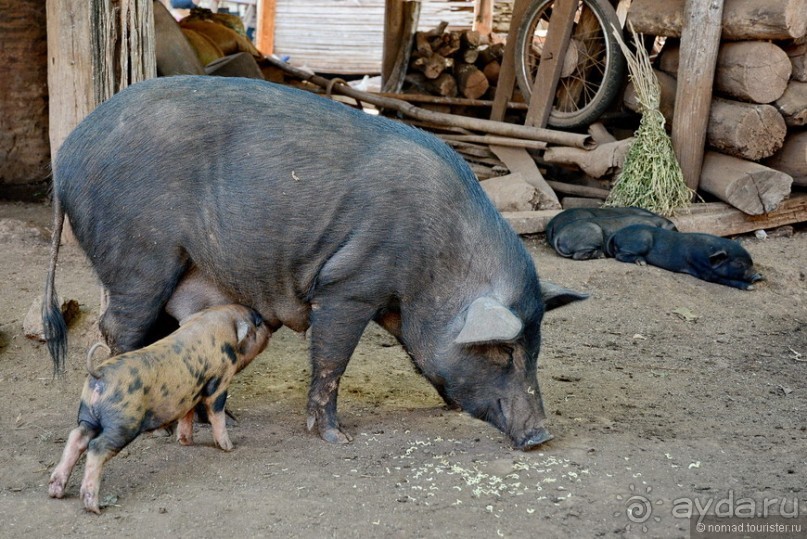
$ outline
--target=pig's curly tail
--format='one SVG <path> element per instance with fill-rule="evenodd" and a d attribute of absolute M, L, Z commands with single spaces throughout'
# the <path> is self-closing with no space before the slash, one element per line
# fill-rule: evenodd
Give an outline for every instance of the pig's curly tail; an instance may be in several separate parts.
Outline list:
<path fill-rule="evenodd" d="M 86 364 L 87 370 L 90 376 L 97 379 L 101 377 L 95 369 L 93 365 L 93 358 L 95 353 L 98 348 L 102 347 L 106 349 L 108 353 L 112 353 L 110 349 L 105 343 L 101 342 L 97 342 L 90 348 L 87 355 Z"/>

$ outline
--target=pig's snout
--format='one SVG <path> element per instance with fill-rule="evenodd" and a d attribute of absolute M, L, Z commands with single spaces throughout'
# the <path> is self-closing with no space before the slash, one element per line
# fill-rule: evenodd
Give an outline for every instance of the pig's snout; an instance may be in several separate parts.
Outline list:
<path fill-rule="evenodd" d="M 503 399 L 498 399 L 498 405 L 503 423 L 500 427 L 511 439 L 516 449 L 527 451 L 535 448 L 554 438 L 543 425 L 545 418 L 541 405 L 534 394 L 528 393 L 527 394 L 510 402 Z"/>
<path fill-rule="evenodd" d="M 553 437 L 544 427 L 540 427 L 532 430 L 520 441 L 514 439 L 515 448 L 521 450 L 525 451 L 533 449 L 541 445 L 546 442 L 550 441 Z"/>

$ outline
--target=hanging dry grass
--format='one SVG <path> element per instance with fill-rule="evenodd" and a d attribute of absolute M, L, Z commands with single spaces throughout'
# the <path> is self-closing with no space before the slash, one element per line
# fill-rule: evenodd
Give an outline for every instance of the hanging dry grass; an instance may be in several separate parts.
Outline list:
<path fill-rule="evenodd" d="M 638 206 L 665 216 L 673 215 L 677 209 L 686 207 L 691 201 L 693 193 L 686 185 L 670 139 L 665 130 L 665 120 L 659 109 L 660 89 L 641 36 L 630 27 L 637 52 L 633 54 L 627 47 L 617 29 L 612 29 L 626 58 L 631 78 L 634 85 L 642 116 L 632 144 L 626 156 L 623 168 L 616 181 L 605 204 L 609 206 Z"/>

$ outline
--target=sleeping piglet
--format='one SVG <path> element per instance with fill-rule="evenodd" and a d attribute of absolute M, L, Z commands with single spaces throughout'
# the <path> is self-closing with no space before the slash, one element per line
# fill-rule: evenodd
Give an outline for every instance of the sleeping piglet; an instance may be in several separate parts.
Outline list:
<path fill-rule="evenodd" d="M 87 358 L 89 375 L 83 389 L 78 414 L 78 426 L 70 434 L 61 460 L 52 473 L 49 483 L 49 496 L 61 499 L 70 475 L 78 459 L 86 449 L 88 453 L 80 493 L 86 510 L 100 514 L 99 491 L 103 465 L 141 433 L 154 430 L 178 420 L 178 441 L 184 445 L 192 444 L 194 406 L 201 402 L 206 407 L 216 445 L 227 452 L 233 448 L 226 430 L 224 410 L 228 387 L 234 375 L 248 365 L 267 345 L 271 332 L 258 312 L 244 306 L 231 304 L 204 310 L 186 318 L 175 332 L 149 346 L 108 359 L 95 368 L 92 364 L 92 349 Z"/>
<path fill-rule="evenodd" d="M 644 225 L 632 225 L 622 229 L 611 236 L 606 245 L 606 254 L 624 262 L 646 263 L 671 271 L 689 274 L 703 280 L 746 290 L 753 290 L 753 283 L 764 279 L 755 269 L 750 255 L 738 242 L 710 234 L 698 233 L 685 233 Z"/>

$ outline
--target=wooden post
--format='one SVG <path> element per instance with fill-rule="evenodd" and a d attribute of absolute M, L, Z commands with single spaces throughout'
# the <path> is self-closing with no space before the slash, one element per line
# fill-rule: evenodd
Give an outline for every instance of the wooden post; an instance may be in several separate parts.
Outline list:
<path fill-rule="evenodd" d="M 404 20 L 404 2 L 407 0 L 385 0 L 384 25 L 382 61 L 382 87 L 388 81 L 392 73 L 400 48 L 405 21 Z"/>
<path fill-rule="evenodd" d="M 55 156 L 63 141 L 72 130 L 96 105 L 93 83 L 93 53 L 89 46 L 91 21 L 89 5 L 81 1 L 46 0 L 48 52 L 49 119 L 51 155 Z"/>
<path fill-rule="evenodd" d="M 515 81 L 515 54 L 522 54 L 515 50 L 516 35 L 528 6 L 528 0 L 514 0 L 513 13 L 491 113 L 491 120 L 503 121 L 507 104 L 513 92 Z M 532 158 L 525 149 L 491 145 L 491 149 L 506 165 L 511 171 L 520 173 L 525 180 L 536 189 L 539 195 L 539 204 L 542 209 L 557 209 L 561 207 L 557 196 L 543 177 Z M 576 10 L 578 0 L 557 0 L 555 11 L 559 13 L 562 8 L 557 7 L 557 4 L 573 5 Z M 526 125 L 531 126 L 529 112 L 529 108 Z M 567 46 L 571 29 L 571 23 L 566 38 Z M 534 108 L 531 101 L 530 109 Z M 546 125 L 545 121 L 542 127 Z"/>
<path fill-rule="evenodd" d="M 397 93 L 401 91 L 409 64 L 412 43 L 418 26 L 421 6 L 421 0 L 405 0 L 401 7 L 402 11 L 403 24 L 397 42 L 397 51 L 395 55 L 395 60 L 383 77 L 383 92 Z M 384 48 L 385 53 L 391 52 Z"/>
<path fill-rule="evenodd" d="M 545 127 L 551 112 L 558 83 L 562 70 L 574 23 L 574 16 L 578 7 L 578 0 L 555 0 L 548 25 L 547 34 L 533 87 L 528 111 L 525 124 L 540 127 Z"/>
<path fill-rule="evenodd" d="M 474 5 L 474 14 L 473 29 L 481 34 L 486 35 L 491 33 L 493 24 L 494 4 L 494 0 L 475 0 Z"/>
<path fill-rule="evenodd" d="M 271 55 L 274 51 L 275 20 L 276 14 L 276 0 L 258 0 L 257 9 L 256 47 L 264 55 Z"/>
<path fill-rule="evenodd" d="M 712 87 L 720 39 L 723 0 L 687 0 L 681 40 L 681 48 L 675 109 L 672 131 L 672 142 L 686 183 L 693 191 L 697 190 L 701 173 L 712 92 Z"/>
<path fill-rule="evenodd" d="M 156 64 L 152 0 L 47 0 L 49 114 L 51 153 L 54 157 L 63 141 L 76 125 L 99 104 L 115 93 L 135 82 L 156 76 Z"/>
<path fill-rule="evenodd" d="M 48 43 L 49 129 L 51 147 L 51 159 L 54 159 L 63 141 L 79 122 L 98 105 L 115 93 L 135 82 L 156 76 L 156 62 L 152 0 L 46 0 Z M 63 238 L 70 242 L 72 235 L 66 225 Z"/>
<path fill-rule="evenodd" d="M 507 104 L 510 100 L 513 93 L 515 82 L 515 43 L 518 29 L 531 0 L 514 0 L 512 16 L 503 57 L 490 118 L 495 121 L 502 121 L 506 112 Z"/>

